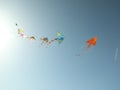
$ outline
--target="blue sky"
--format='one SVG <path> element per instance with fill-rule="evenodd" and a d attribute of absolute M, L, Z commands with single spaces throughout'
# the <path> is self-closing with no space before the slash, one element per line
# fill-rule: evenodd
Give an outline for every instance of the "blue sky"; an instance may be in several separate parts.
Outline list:
<path fill-rule="evenodd" d="M 0 62 L 0 90 L 120 90 L 120 56 L 119 51 L 120 41 L 119 43 L 120 33 L 120 2 L 117 0 L 30 0 L 32 1 L 24 0 L 0 0 L 0 16 L 8 17 L 6 18 L 9 19 L 11 28 L 8 32 L 13 32 L 14 37 L 11 39 L 11 43 L 8 49 L 4 53 L 0 52 L 0 58 L 4 63 Z M 55 37 L 57 32 L 61 32 L 65 35 L 65 39 L 61 45 L 56 42 L 48 48 L 44 47 L 39 47 L 40 42 L 39 39 L 41 36 L 45 36 L 51 39 Z M 17 37 L 17 28 L 13 25 L 17 22 L 21 28 L 22 27 L 27 34 L 36 36 L 37 40 L 31 43 L 29 40 L 22 39 Z M 87 46 L 85 41 L 97 35 L 98 37 L 98 41 L 96 46 L 89 49 L 87 53 L 85 53 L 80 56 L 75 56 L 82 51 L 81 46 Z M 116 48 L 118 48 L 117 64 L 114 59 L 114 58 Z"/>

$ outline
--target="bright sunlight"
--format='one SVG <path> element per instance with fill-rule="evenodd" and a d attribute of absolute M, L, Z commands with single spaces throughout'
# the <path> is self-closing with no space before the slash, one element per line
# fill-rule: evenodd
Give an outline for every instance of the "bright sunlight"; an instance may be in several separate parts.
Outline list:
<path fill-rule="evenodd" d="M 10 23 L 5 16 L 0 16 L 0 52 L 6 51 L 8 48 L 11 42 L 11 40 L 10 40 L 12 36 L 11 31 L 10 33 L 11 28 L 9 23 Z"/>

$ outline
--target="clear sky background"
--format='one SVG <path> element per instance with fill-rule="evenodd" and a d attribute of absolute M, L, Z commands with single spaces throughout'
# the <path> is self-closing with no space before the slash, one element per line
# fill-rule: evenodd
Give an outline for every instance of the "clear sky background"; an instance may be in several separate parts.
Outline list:
<path fill-rule="evenodd" d="M 0 0 L 0 16 L 3 17 L 3 21 L 9 25 L 7 31 L 11 33 L 13 37 L 10 40 L 6 49 L 0 51 L 0 90 L 120 90 L 120 55 L 119 51 L 120 45 L 120 1 L 118 0 Z M 56 42 L 48 48 L 44 47 L 39 47 L 40 43 L 39 39 L 41 36 L 45 36 L 51 39 L 55 37 L 57 32 L 61 32 L 65 35 L 65 39 L 61 45 Z M 98 41 L 96 46 L 89 49 L 87 53 L 85 53 L 80 56 L 75 56 L 84 50 L 81 46 L 87 46 L 85 41 L 97 35 L 98 37 Z M 17 29 L 15 26 L 16 21 L 19 26 L 23 28 L 26 34 L 36 36 L 37 40 L 33 42 L 18 37 L 17 33 Z M 114 60 L 116 48 L 118 48 L 118 53 L 116 61 Z M 3 40 L 8 36 L 4 35 Z"/>

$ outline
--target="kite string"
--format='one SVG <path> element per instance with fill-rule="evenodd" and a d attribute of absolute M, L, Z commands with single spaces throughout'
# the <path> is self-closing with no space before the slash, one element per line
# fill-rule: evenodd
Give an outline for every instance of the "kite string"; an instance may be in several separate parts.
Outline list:
<path fill-rule="evenodd" d="M 80 56 L 85 53 L 89 51 L 88 50 L 89 48 L 85 46 L 81 46 L 81 49 L 85 49 L 78 54 L 76 55 L 79 56 Z"/>
<path fill-rule="evenodd" d="M 48 45 L 52 44 L 53 42 L 57 40 L 57 38 L 56 38 L 52 39 L 52 40 L 48 42 Z"/>

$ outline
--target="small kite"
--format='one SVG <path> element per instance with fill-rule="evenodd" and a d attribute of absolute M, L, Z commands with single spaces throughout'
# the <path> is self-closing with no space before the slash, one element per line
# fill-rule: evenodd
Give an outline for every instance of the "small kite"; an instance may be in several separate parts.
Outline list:
<path fill-rule="evenodd" d="M 57 40 L 60 45 L 63 41 L 64 39 L 64 37 L 61 33 L 57 33 Z"/>
<path fill-rule="evenodd" d="M 25 31 L 21 28 L 18 28 L 18 34 L 23 34 L 24 32 Z"/>
<path fill-rule="evenodd" d="M 24 30 L 21 28 L 19 28 L 17 22 L 15 25 L 17 26 L 18 30 L 18 34 L 20 34 L 24 33 Z"/>
<path fill-rule="evenodd" d="M 28 38 L 32 41 L 36 40 L 37 39 L 33 36 L 31 36 Z"/>
<path fill-rule="evenodd" d="M 18 26 L 17 22 L 15 25 Z"/>
<path fill-rule="evenodd" d="M 47 44 L 48 42 L 48 38 L 46 37 L 41 37 L 40 40 L 42 41 L 41 46 L 43 43 Z"/>
<path fill-rule="evenodd" d="M 24 30 L 22 28 L 18 28 L 18 32 L 19 36 L 24 37 L 22 38 L 26 38 L 28 36 L 24 34 Z M 18 26 L 17 22 L 15 25 Z"/>
<path fill-rule="evenodd" d="M 48 38 L 47 37 L 43 37 L 39 39 L 46 43 L 48 42 Z"/>
<path fill-rule="evenodd" d="M 28 37 L 25 33 L 24 35 L 24 30 L 21 28 L 19 28 L 18 31 L 18 35 L 23 38 L 28 38 Z"/>
<path fill-rule="evenodd" d="M 46 44 L 48 47 L 48 41 L 49 43 L 48 37 L 42 37 L 41 36 L 40 41 L 42 41 L 40 46 L 41 48 L 41 45 Z"/>

